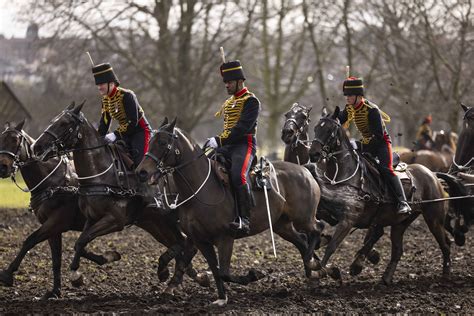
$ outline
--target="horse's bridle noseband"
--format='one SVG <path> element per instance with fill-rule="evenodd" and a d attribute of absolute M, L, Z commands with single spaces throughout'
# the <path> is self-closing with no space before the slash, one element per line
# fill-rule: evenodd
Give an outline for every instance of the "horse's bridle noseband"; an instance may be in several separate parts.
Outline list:
<path fill-rule="evenodd" d="M 60 156 L 66 153 L 68 150 L 65 149 L 65 142 L 73 137 L 73 142 L 71 147 L 74 147 L 78 141 L 83 137 L 79 130 L 81 126 L 85 120 L 81 111 L 79 115 L 71 111 L 64 111 L 63 114 L 68 115 L 75 119 L 76 122 L 75 127 L 71 127 L 66 130 L 62 134 L 58 135 L 54 132 L 50 130 L 51 125 L 47 127 L 47 129 L 42 133 L 51 136 L 53 140 L 50 147 L 44 152 L 42 156 L 45 157 L 49 152 L 53 152 L 56 156 Z"/>
<path fill-rule="evenodd" d="M 321 158 L 324 158 L 333 156 L 337 153 L 339 153 L 340 152 L 332 153 L 331 154 L 331 149 L 334 145 L 334 143 L 337 143 L 337 145 L 340 145 L 340 141 L 337 137 L 337 131 L 340 127 L 341 129 L 341 124 L 336 120 L 330 118 L 324 117 L 320 119 L 323 123 L 324 125 L 324 121 L 328 121 L 336 124 L 336 125 L 332 131 L 330 137 L 324 142 L 319 138 L 315 136 L 316 137 L 312 140 L 315 142 L 319 143 L 321 146 Z M 315 127 L 316 128 L 319 124 Z"/>
<path fill-rule="evenodd" d="M 26 140 L 26 138 L 22 131 L 18 131 L 15 129 L 8 129 L 4 131 L 3 130 L 2 134 L 11 133 L 13 133 L 20 138 L 20 141 L 15 151 L 15 152 L 10 151 L 6 150 L 0 150 L 0 154 L 5 154 L 11 157 L 13 161 L 13 165 L 15 166 L 19 166 L 23 164 L 20 160 L 20 156 L 19 152 L 21 149 L 23 145 Z M 26 146 L 27 161 L 30 157 L 31 159 L 33 155 L 31 154 L 29 150 L 29 146 Z"/>

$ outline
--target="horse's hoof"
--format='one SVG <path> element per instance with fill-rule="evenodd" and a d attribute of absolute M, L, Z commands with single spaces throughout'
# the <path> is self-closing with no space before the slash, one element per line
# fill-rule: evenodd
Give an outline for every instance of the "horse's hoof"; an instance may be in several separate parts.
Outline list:
<path fill-rule="evenodd" d="M 226 295 L 225 299 L 219 299 L 211 303 L 211 305 L 218 306 L 218 307 L 222 307 L 226 305 L 227 305 L 228 299 Z"/>
<path fill-rule="evenodd" d="M 84 285 L 84 279 L 83 275 L 79 272 L 77 271 L 73 271 L 70 278 L 71 285 L 74 287 L 80 287 Z"/>
<path fill-rule="evenodd" d="M 249 279 L 250 277 L 250 282 L 258 281 L 259 280 L 265 277 L 265 274 L 261 272 L 254 269 L 250 269 L 248 273 Z"/>
<path fill-rule="evenodd" d="M 169 270 L 167 268 L 161 271 L 158 270 L 158 274 L 159 280 L 160 282 L 164 282 L 169 279 L 170 274 Z"/>
<path fill-rule="evenodd" d="M 327 275 L 327 273 L 325 269 L 321 269 L 319 270 L 314 272 L 314 278 L 320 279 L 326 277 Z"/>
<path fill-rule="evenodd" d="M 310 260 L 307 264 L 308 268 L 313 271 L 316 271 L 321 269 L 321 265 L 319 261 L 313 258 L 313 259 Z"/>
<path fill-rule="evenodd" d="M 379 263 L 380 261 L 380 255 L 378 251 L 374 249 L 370 251 L 367 257 L 367 258 L 369 261 L 371 263 L 375 265 Z"/>
<path fill-rule="evenodd" d="M 41 301 L 44 301 L 52 299 L 59 299 L 61 297 L 61 293 L 60 290 L 51 290 L 53 291 L 48 291 L 42 296 Z"/>
<path fill-rule="evenodd" d="M 210 287 L 211 285 L 210 279 L 208 274 L 206 273 L 208 272 L 204 272 L 202 273 L 198 273 L 196 276 L 195 280 L 200 286 L 205 287 Z"/>
<path fill-rule="evenodd" d="M 6 271 L 0 271 L 0 285 L 6 286 L 10 287 L 13 286 L 14 281 L 13 276 L 13 274 Z"/>
<path fill-rule="evenodd" d="M 465 235 L 460 233 L 456 233 L 454 237 L 456 245 L 459 246 L 464 246 L 465 244 Z"/>
<path fill-rule="evenodd" d="M 350 267 L 350 274 L 351 276 L 355 276 L 359 275 L 362 271 L 363 270 L 363 266 L 361 264 L 357 263 L 353 263 Z"/>
<path fill-rule="evenodd" d="M 121 254 L 116 251 L 107 251 L 104 255 L 107 261 L 107 263 L 110 263 L 115 261 L 119 261 L 121 258 Z"/>

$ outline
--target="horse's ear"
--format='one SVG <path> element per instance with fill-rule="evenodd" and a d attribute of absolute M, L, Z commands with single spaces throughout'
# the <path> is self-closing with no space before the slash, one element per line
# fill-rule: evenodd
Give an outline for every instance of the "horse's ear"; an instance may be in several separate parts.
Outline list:
<path fill-rule="evenodd" d="M 171 120 L 170 126 L 170 130 L 173 130 L 175 126 L 177 121 L 177 117 L 176 116 L 173 120 L 172 122 Z"/>
<path fill-rule="evenodd" d="M 21 131 L 24 125 L 25 121 L 25 119 L 24 119 L 18 123 L 15 127 L 15 128 L 17 131 Z"/>
<path fill-rule="evenodd" d="M 166 125 L 167 123 L 168 125 L 168 117 L 165 117 L 163 121 L 159 127 L 160 128 Z"/>
<path fill-rule="evenodd" d="M 79 114 L 83 107 L 85 103 L 85 99 L 83 102 L 75 107 L 74 107 L 73 111 L 75 114 Z"/>
<path fill-rule="evenodd" d="M 462 103 L 460 104 L 464 111 L 465 112 L 467 112 L 469 108 L 465 105 Z"/>
<path fill-rule="evenodd" d="M 308 109 L 307 107 L 307 113 L 309 114 L 311 111 L 313 107 L 311 105 Z"/>
<path fill-rule="evenodd" d="M 335 110 L 332 116 L 333 119 L 337 119 L 339 116 L 340 110 L 339 106 L 336 106 Z"/>
<path fill-rule="evenodd" d="M 322 110 L 321 111 L 321 117 L 326 117 L 328 114 L 328 110 L 326 106 L 323 106 Z"/>
<path fill-rule="evenodd" d="M 75 106 L 75 101 L 71 101 L 73 102 L 65 109 L 69 111 L 72 110 Z"/>
<path fill-rule="evenodd" d="M 8 120 L 4 125 L 5 130 L 9 128 L 10 127 L 10 123 Z"/>

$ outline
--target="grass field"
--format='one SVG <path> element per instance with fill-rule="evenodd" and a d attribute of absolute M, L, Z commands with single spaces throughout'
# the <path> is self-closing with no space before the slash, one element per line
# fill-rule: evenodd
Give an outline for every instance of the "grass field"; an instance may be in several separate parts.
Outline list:
<path fill-rule="evenodd" d="M 29 203 L 30 193 L 25 193 L 20 190 L 11 180 L 12 179 L 6 178 L 8 179 L 0 179 L 0 208 L 24 208 L 28 207 Z M 26 186 L 21 177 L 17 178 L 17 182 L 20 187 L 25 188 Z"/>

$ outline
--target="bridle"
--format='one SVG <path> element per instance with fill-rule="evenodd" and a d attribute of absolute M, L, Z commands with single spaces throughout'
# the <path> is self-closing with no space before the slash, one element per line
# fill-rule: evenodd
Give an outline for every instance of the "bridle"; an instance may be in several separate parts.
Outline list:
<path fill-rule="evenodd" d="M 309 148 L 307 144 L 306 145 L 304 141 L 300 140 L 300 137 L 308 126 L 311 120 L 308 114 L 309 113 L 303 112 L 306 118 L 301 125 L 301 126 L 298 125 L 298 121 L 294 118 L 298 112 L 294 112 L 291 108 L 290 111 L 285 114 L 291 113 L 292 115 L 288 118 L 286 120 L 283 126 L 282 131 L 286 130 L 287 129 L 295 130 L 296 141 L 290 145 L 292 146 L 290 147 L 294 148 L 300 143 L 306 147 Z M 297 129 L 291 129 L 289 124 L 293 124 L 296 128 Z"/>
<path fill-rule="evenodd" d="M 176 146 L 176 141 L 178 138 L 174 128 L 172 133 L 164 130 L 160 130 L 156 131 L 156 134 L 164 134 L 170 136 L 171 141 L 167 142 L 165 151 L 161 158 L 154 154 L 149 150 L 144 156 L 151 159 L 156 165 L 155 167 L 161 175 L 168 176 L 176 172 L 179 174 L 191 192 L 193 192 L 189 197 L 178 203 L 179 194 L 177 194 L 174 202 L 170 204 L 167 197 L 166 186 L 164 186 L 164 190 L 165 202 L 170 209 L 175 209 L 195 197 L 201 203 L 211 206 L 220 204 L 225 199 L 226 191 L 222 184 L 221 185 L 224 193 L 222 199 L 215 204 L 211 204 L 201 201 L 197 195 L 209 180 L 212 169 L 211 165 L 211 161 L 207 156 L 208 164 L 208 172 L 206 177 L 197 190 L 193 190 L 189 182 L 180 170 L 186 166 L 191 164 L 203 156 L 205 156 L 205 151 L 204 151 L 192 159 L 179 164 L 182 158 L 181 151 Z M 169 154 L 173 152 L 174 147 L 175 160 L 177 164 L 171 167 L 169 166 L 165 166 L 164 162 L 168 159 Z"/>
<path fill-rule="evenodd" d="M 31 153 L 30 145 L 32 144 L 29 144 L 27 139 L 22 131 L 19 131 L 15 129 L 8 129 L 4 131 L 3 130 L 2 135 L 9 133 L 13 133 L 18 137 L 20 138 L 20 141 L 15 151 L 4 150 L 0 150 L 0 154 L 4 154 L 11 157 L 13 161 L 13 165 L 16 171 L 16 168 L 26 164 L 28 160 L 29 161 L 37 161 L 31 159 L 35 156 Z M 22 147 L 26 148 L 25 149 L 26 155 L 27 156 L 25 161 L 23 163 L 20 159 L 21 152 L 20 154 L 20 152 Z"/>
<path fill-rule="evenodd" d="M 75 150 L 69 150 L 65 148 L 65 143 L 72 138 L 72 143 L 71 147 L 74 147 L 82 136 L 80 129 L 85 120 L 83 113 L 77 114 L 72 111 L 65 110 L 57 119 L 57 120 L 63 116 L 61 115 L 67 115 L 73 118 L 75 122 L 75 126 L 67 129 L 62 133 L 58 135 L 53 131 L 51 130 L 51 126 L 50 124 L 42 134 L 50 135 L 53 139 L 51 145 L 44 152 L 40 158 L 41 160 L 45 157 L 52 152 L 56 156 L 61 156 L 65 154 Z"/>
<path fill-rule="evenodd" d="M 360 156 L 355 150 L 349 142 L 347 149 L 343 149 L 336 151 L 330 151 L 335 145 L 340 146 L 342 141 L 338 137 L 338 130 L 342 127 L 338 120 L 333 119 L 328 117 L 324 117 L 320 119 L 321 123 L 316 126 L 323 126 L 326 122 L 330 122 L 335 124 L 328 139 L 324 142 L 319 138 L 315 136 L 312 142 L 318 142 L 321 146 L 321 154 L 318 159 L 317 163 L 321 161 L 321 159 L 333 159 L 335 164 L 335 173 L 332 179 L 327 176 L 326 172 L 322 175 L 333 185 L 342 183 L 347 181 L 353 178 L 357 173 L 359 169 L 360 165 Z M 336 181 L 338 175 L 339 169 L 339 161 L 337 155 L 345 152 L 348 152 L 340 160 L 351 154 L 355 154 L 357 160 L 357 164 L 355 169 L 353 173 L 348 177 L 344 179 Z"/>

